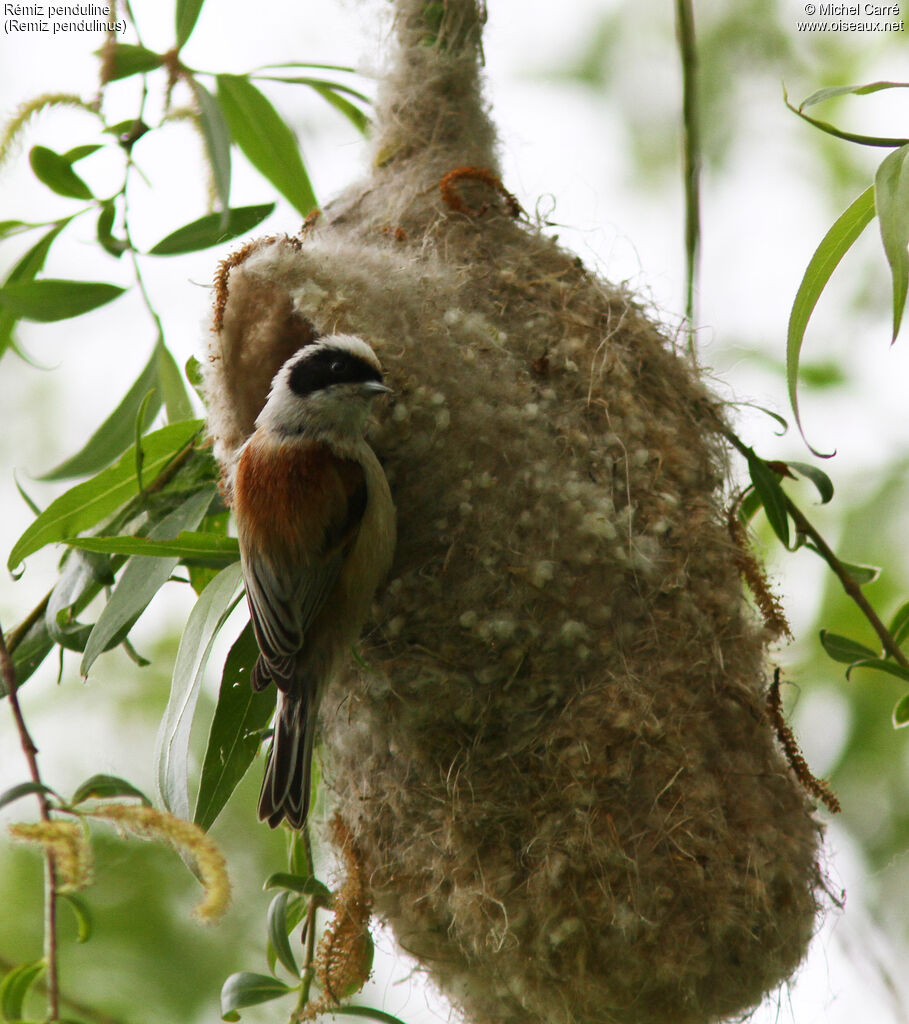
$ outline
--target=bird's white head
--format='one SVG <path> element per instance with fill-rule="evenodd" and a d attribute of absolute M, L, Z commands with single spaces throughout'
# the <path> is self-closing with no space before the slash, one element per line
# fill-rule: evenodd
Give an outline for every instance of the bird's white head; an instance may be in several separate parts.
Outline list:
<path fill-rule="evenodd" d="M 342 445 L 356 441 L 363 435 L 372 399 L 390 390 L 384 383 L 380 364 L 372 348 L 360 338 L 350 335 L 334 335 L 324 337 L 302 349 L 285 362 L 274 378 L 268 398 L 256 421 L 256 426 L 286 437 L 298 435 L 316 437 Z"/>

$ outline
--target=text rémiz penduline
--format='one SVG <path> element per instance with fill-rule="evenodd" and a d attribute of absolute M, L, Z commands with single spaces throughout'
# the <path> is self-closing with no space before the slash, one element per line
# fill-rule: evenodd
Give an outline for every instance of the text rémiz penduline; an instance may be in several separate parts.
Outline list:
<path fill-rule="evenodd" d="M 43 18 L 66 17 L 109 17 L 111 12 L 110 5 L 86 4 L 64 5 L 29 5 L 4 3 L 4 17 L 34 17 Z"/>

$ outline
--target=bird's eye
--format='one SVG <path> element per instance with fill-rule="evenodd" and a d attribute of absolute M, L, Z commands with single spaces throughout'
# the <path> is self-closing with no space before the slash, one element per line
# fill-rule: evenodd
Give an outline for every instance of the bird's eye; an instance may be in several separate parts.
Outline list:
<path fill-rule="evenodd" d="M 336 360 L 330 364 L 330 371 L 334 374 L 338 375 L 343 371 L 344 365 L 342 361 Z"/>

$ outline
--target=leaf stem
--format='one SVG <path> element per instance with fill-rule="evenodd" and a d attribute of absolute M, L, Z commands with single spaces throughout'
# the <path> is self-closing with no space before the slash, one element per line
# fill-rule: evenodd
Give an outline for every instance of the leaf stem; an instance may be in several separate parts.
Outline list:
<path fill-rule="evenodd" d="M 57 884 L 55 855 L 47 848 L 45 854 L 45 904 L 44 927 L 48 1022 L 58 1021 L 60 1017 L 59 1007 L 60 1003 L 57 946 Z M 37 759 L 38 750 L 26 725 L 18 698 L 16 673 L 3 632 L 0 627 L 0 668 L 22 748 L 32 781 L 39 786 L 43 786 Z M 50 822 L 50 805 L 44 791 L 40 790 L 36 793 L 41 821 Z"/>
<path fill-rule="evenodd" d="M 799 532 L 804 534 L 813 541 L 819 554 L 838 578 L 844 591 L 859 608 L 879 638 L 885 652 L 903 667 L 909 669 L 909 662 L 892 635 L 865 596 L 860 587 L 818 531 L 787 495 L 786 500 L 786 508 Z"/>

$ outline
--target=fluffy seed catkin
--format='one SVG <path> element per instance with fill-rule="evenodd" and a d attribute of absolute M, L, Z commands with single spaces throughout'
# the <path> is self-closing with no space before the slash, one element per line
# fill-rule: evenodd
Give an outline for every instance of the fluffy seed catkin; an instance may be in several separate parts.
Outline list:
<path fill-rule="evenodd" d="M 371 438 L 391 483 L 400 521 L 396 562 L 363 640 L 364 671 L 351 666 L 322 702 L 323 760 L 333 803 L 353 837 L 378 913 L 472 1024 L 703 1024 L 747 1011 L 796 968 L 814 931 L 820 886 L 819 826 L 777 747 L 764 712 L 766 634 L 745 604 L 722 508 L 726 461 L 713 400 L 693 370 L 627 293 L 602 281 L 520 216 L 498 179 L 493 132 L 479 87 L 480 8 L 474 0 L 398 0 L 397 54 L 381 98 L 371 174 L 330 204 L 300 237 L 265 239 L 222 268 L 208 371 L 211 429 L 228 497 L 237 449 L 249 432 L 274 370 L 315 332 L 359 333 L 375 347 L 394 391 Z"/>

